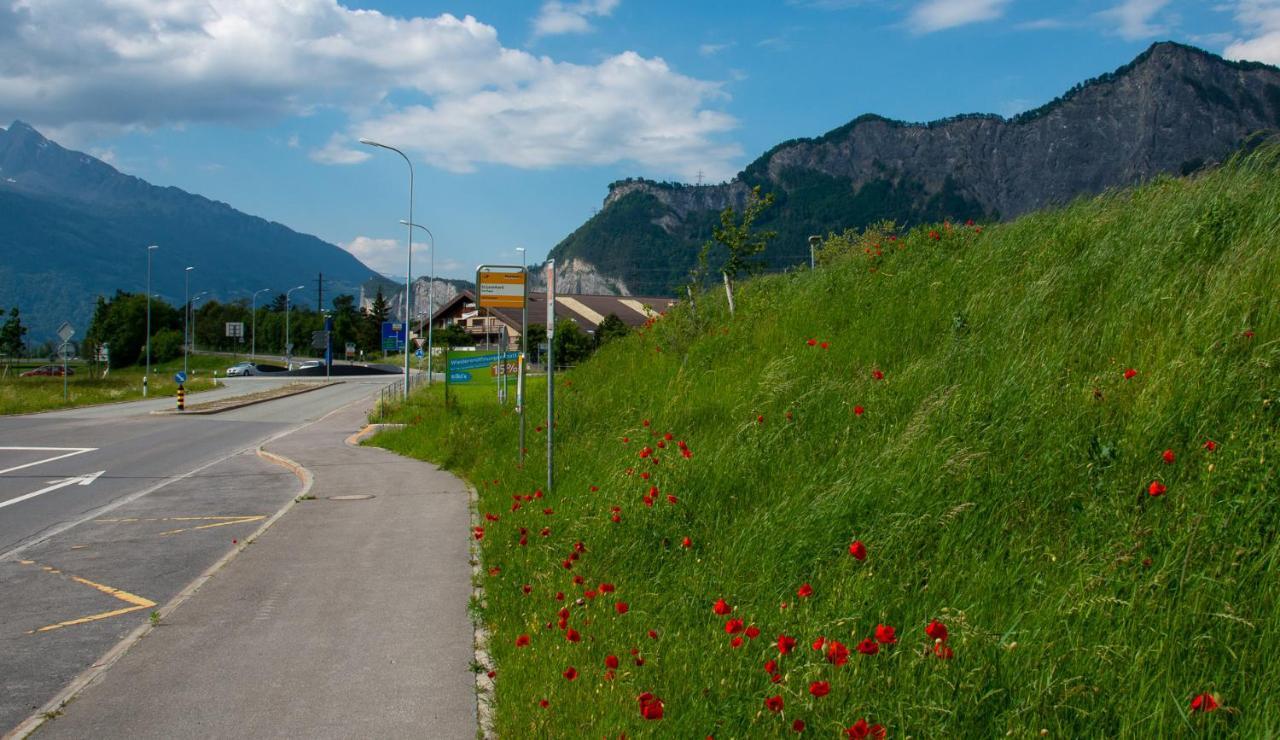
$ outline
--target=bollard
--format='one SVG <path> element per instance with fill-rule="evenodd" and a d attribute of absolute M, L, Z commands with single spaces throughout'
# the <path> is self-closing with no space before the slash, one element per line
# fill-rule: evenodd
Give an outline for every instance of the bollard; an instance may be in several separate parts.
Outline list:
<path fill-rule="evenodd" d="M 177 411 L 185 411 L 185 390 L 183 385 L 179 384 L 177 390 Z"/>

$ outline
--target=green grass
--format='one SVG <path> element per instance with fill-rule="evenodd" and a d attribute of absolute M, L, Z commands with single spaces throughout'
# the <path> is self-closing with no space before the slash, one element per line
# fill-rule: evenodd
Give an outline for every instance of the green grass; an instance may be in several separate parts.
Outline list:
<path fill-rule="evenodd" d="M 1275 736 L 1280 733 L 1280 440 L 1280 150 L 1272 148 L 1193 180 L 1164 179 L 988 229 L 927 228 L 824 268 L 743 283 L 735 319 L 713 293 L 673 311 L 645 333 L 611 345 L 558 382 L 556 490 L 512 512 L 513 497 L 543 487 L 541 457 L 516 465 L 514 416 L 488 399 L 464 399 L 446 409 L 437 392 L 418 394 L 398 415 L 411 426 L 376 438 L 390 449 L 436 461 L 477 483 L 481 511 L 493 514 L 482 539 L 487 607 L 483 612 L 497 666 L 496 721 L 500 736 L 767 737 L 786 735 L 797 718 L 818 736 L 833 737 L 863 716 L 896 737 L 1058 737 Z M 880 624 L 896 626 L 899 643 L 836 668 L 807 646 L 820 635 L 854 647 Z M 736 650 L 711 604 L 720 597 L 763 633 Z M 654 465 L 637 453 L 668 430 L 693 450 L 687 461 L 668 446 Z M 936 658 L 923 629 L 934 618 L 947 624 L 953 660 Z M 764 670 L 780 633 L 796 637 L 797 651 L 780 659 L 779 685 Z M 663 699 L 665 718 L 645 721 L 636 701 L 643 691 Z M 555 623 L 565 605 L 582 642 L 569 642 Z M 1222 709 L 1192 714 L 1190 700 L 1213 692 Z M 618 592 L 577 603 L 586 587 L 614 583 Z M 816 680 L 830 681 L 831 695 L 815 699 L 807 689 Z M 607 654 L 623 661 L 612 682 L 603 679 Z M 561 565 L 578 541 L 586 550 L 569 571 Z M 544 394 L 530 393 L 530 416 L 542 418 Z M 864 563 L 847 554 L 855 538 L 870 551 Z M 652 509 L 641 501 L 651 482 L 662 492 Z M 780 716 L 762 704 L 776 693 L 785 698 Z M 1168 487 L 1163 497 L 1146 493 L 1156 479 Z M 796 598 L 803 583 L 813 584 L 812 598 Z"/>
<path fill-rule="evenodd" d="M 15 364 L 4 378 L 0 378 L 0 414 L 19 414 L 142 399 L 141 383 L 144 372 L 140 367 L 113 369 L 102 379 L 100 370 L 96 373 L 91 365 L 74 365 L 75 373 L 67 378 L 68 399 L 64 400 L 63 377 L 18 377 L 22 371 L 47 363 L 27 362 L 20 366 Z M 185 385 L 188 395 L 215 388 L 211 373 L 216 370 L 222 375 L 231 363 L 227 358 L 194 355 L 190 359 L 191 376 Z M 183 361 L 178 360 L 152 365 L 153 373 L 149 383 L 149 397 L 175 397 L 176 389 L 172 375 L 183 368 Z"/>

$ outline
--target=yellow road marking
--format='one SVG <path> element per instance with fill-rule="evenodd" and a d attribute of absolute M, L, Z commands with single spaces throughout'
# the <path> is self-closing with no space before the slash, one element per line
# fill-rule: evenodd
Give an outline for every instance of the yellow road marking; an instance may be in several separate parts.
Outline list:
<path fill-rule="evenodd" d="M 100 519 L 94 520 L 101 523 L 133 523 L 156 522 L 184 522 L 207 521 L 211 523 L 193 527 L 187 527 L 170 530 L 158 533 L 162 536 L 171 535 L 183 532 L 207 529 L 229 525 L 256 522 L 265 519 L 267 515 L 237 515 L 235 516 L 203 516 L 181 517 Z"/>
<path fill-rule="evenodd" d="M 105 619 L 135 611 L 155 607 L 157 603 L 150 600 L 125 591 L 101 584 L 76 576 L 69 576 L 70 580 L 83 584 L 132 605 L 126 608 L 103 612 L 46 626 L 27 632 L 27 634 L 34 634 Z M 61 575 L 61 571 L 49 566 L 42 566 L 43 571 Z M 34 565 L 34 561 L 19 561 L 23 564 Z"/>

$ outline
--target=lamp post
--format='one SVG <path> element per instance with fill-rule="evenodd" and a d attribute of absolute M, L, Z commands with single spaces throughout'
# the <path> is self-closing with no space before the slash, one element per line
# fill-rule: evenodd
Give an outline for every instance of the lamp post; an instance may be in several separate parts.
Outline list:
<path fill-rule="evenodd" d="M 194 267 L 190 266 L 185 268 L 184 299 L 184 375 L 189 372 L 189 363 L 188 358 L 190 349 L 189 336 L 190 299 L 189 284 L 190 274 Z"/>
<path fill-rule="evenodd" d="M 286 291 L 286 340 L 285 351 L 286 369 L 290 369 L 291 359 L 292 355 L 291 346 L 289 339 L 290 327 L 290 294 L 294 291 L 302 289 L 304 285 L 300 285 Z"/>
<path fill-rule="evenodd" d="M 271 289 L 262 289 L 252 293 L 251 312 L 251 324 L 252 328 L 251 351 L 251 360 L 256 360 L 256 296 L 261 293 L 269 291 Z"/>
<path fill-rule="evenodd" d="M 158 248 L 158 245 L 151 245 L 147 247 L 147 289 L 146 348 L 145 373 L 143 379 L 143 386 L 142 390 L 144 399 L 148 396 L 148 380 L 150 373 L 151 341 L 151 282 L 152 252 Z"/>
<path fill-rule="evenodd" d="M 432 366 L 433 358 L 433 341 L 434 283 L 434 257 L 435 247 L 433 234 L 427 227 L 406 221 L 400 220 L 401 224 L 422 229 L 430 238 L 430 270 L 428 292 L 428 307 L 426 312 L 428 316 L 428 323 L 427 327 L 428 339 L 427 357 L 428 361 L 428 386 L 433 384 Z"/>
<path fill-rule="evenodd" d="M 389 150 L 397 153 L 405 160 L 409 167 L 409 214 L 407 230 L 408 235 L 406 263 L 405 290 L 405 306 L 404 315 L 406 340 L 408 335 L 408 325 L 412 312 L 411 275 L 412 265 L 413 199 L 413 168 L 410 159 L 401 151 L 394 147 L 364 138 L 360 138 L 360 143 Z M 404 352 L 404 399 L 408 400 L 410 388 L 410 371 L 408 345 L 406 341 Z"/>
<path fill-rule="evenodd" d="M 203 291 L 191 297 L 191 351 L 193 354 L 195 350 L 196 332 L 196 315 L 194 305 L 197 301 L 208 295 L 208 291 Z"/>

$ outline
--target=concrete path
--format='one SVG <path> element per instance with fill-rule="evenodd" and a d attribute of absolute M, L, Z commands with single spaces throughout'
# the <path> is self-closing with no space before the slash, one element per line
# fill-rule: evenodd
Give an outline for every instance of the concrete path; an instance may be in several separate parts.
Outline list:
<path fill-rule="evenodd" d="M 37 734 L 42 738 L 304 737 L 311 738 L 474 738 L 476 733 L 472 630 L 466 605 L 471 591 L 468 558 L 468 500 L 465 485 L 452 475 L 379 449 L 347 446 L 343 440 L 363 425 L 365 404 L 355 404 L 267 447 L 305 466 L 314 475 L 313 499 L 299 502 L 128 653 Z M 330 497 L 372 493 L 371 500 L 338 501 Z"/>

